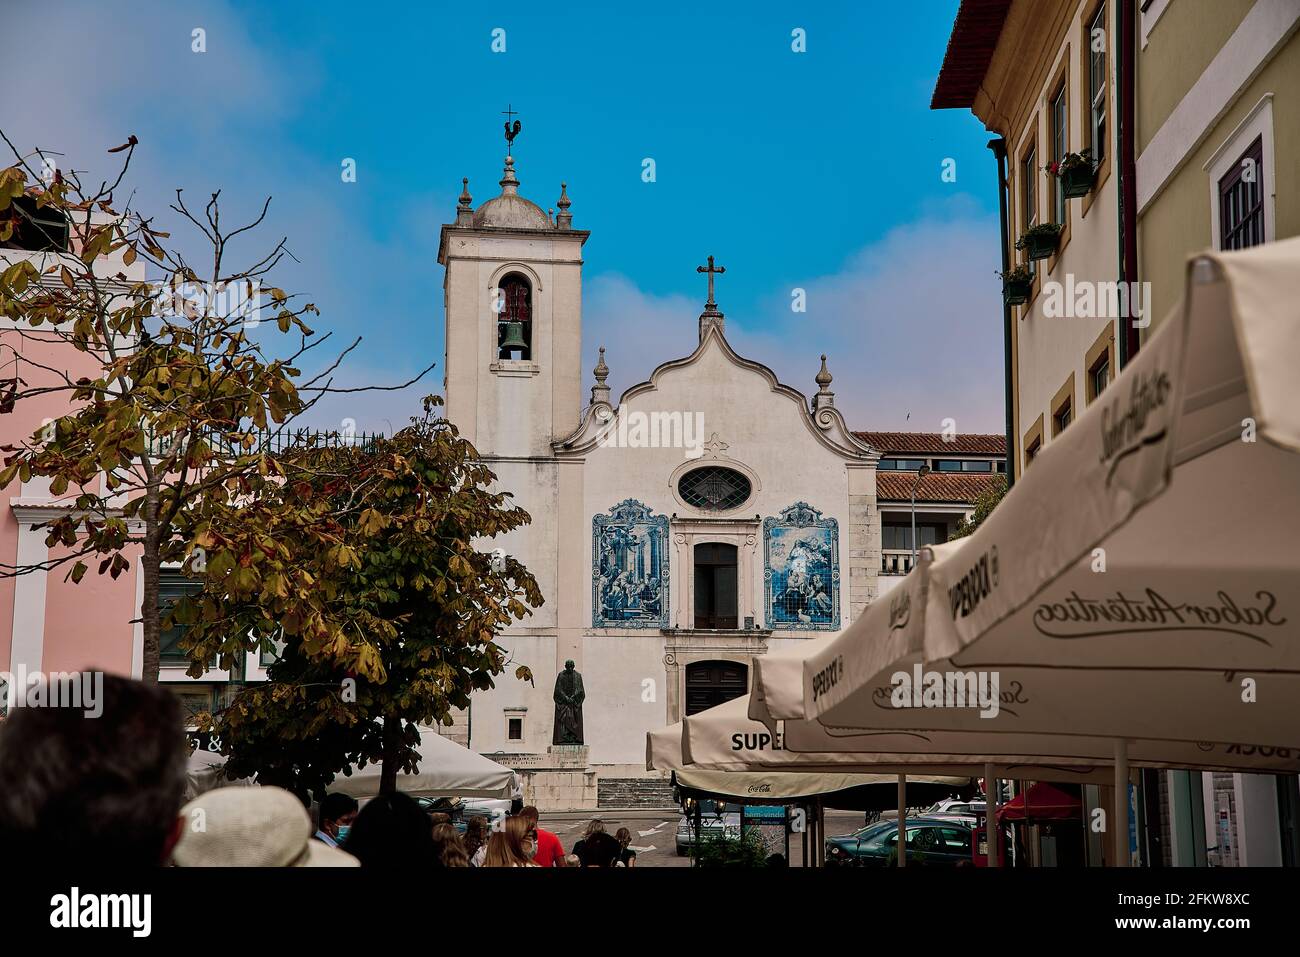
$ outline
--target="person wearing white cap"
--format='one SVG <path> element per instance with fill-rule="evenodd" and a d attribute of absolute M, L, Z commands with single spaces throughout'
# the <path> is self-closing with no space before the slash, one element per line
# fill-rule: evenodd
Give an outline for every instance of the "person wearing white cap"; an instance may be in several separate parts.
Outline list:
<path fill-rule="evenodd" d="M 172 863 L 180 867 L 357 867 L 360 863 L 352 855 L 312 839 L 311 820 L 301 802 L 287 790 L 266 786 L 220 788 L 206 792 L 187 803 L 181 811 L 185 829 L 173 852 Z"/>

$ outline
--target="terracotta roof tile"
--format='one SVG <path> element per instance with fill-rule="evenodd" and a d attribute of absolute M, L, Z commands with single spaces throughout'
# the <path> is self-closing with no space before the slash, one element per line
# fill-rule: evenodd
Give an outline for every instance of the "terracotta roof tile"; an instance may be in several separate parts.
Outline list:
<path fill-rule="evenodd" d="M 923 478 L 917 492 L 917 501 L 935 503 L 974 503 L 978 495 L 990 488 L 1000 476 L 995 473 L 947 473 L 933 472 Z M 901 501 L 910 502 L 912 486 L 916 477 L 916 472 L 877 471 L 877 501 Z"/>
<path fill-rule="evenodd" d="M 858 431 L 853 433 L 858 438 L 870 444 L 884 456 L 907 454 L 959 455 L 963 454 L 994 455 L 1006 455 L 1006 436 L 995 434 L 975 434 L 957 435 L 953 441 L 945 441 L 941 433 L 895 432 L 872 432 Z"/>

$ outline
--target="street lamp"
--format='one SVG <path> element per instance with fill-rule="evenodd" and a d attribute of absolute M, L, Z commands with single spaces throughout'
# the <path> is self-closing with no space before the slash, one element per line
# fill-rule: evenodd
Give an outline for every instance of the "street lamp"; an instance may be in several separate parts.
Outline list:
<path fill-rule="evenodd" d="M 910 570 L 915 568 L 917 560 L 917 543 L 916 520 L 916 494 L 921 482 L 931 471 L 928 465 L 923 464 L 919 468 L 915 479 L 912 484 L 911 491 L 911 543 L 912 547 L 911 566 Z"/>

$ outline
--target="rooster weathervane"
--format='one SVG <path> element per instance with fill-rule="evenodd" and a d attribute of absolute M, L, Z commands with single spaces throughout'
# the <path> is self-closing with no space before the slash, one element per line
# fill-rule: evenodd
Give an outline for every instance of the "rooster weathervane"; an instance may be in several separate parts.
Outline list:
<path fill-rule="evenodd" d="M 508 117 L 504 125 L 507 145 L 507 155 L 512 155 L 513 140 L 519 135 L 521 128 L 521 124 L 519 120 L 515 120 L 511 124 L 511 118 L 518 113 L 512 110 L 511 104 L 508 105 L 507 111 L 501 112 Z"/>

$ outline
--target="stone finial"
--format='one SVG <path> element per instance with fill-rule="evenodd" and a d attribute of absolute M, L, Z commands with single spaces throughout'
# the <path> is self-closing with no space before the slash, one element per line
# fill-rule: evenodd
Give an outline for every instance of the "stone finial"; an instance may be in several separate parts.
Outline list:
<path fill-rule="evenodd" d="M 596 381 L 596 385 L 592 387 L 591 394 L 592 403 L 603 402 L 608 404 L 610 395 L 610 388 L 605 384 L 609 373 L 609 369 L 605 362 L 605 347 L 601 346 L 599 350 L 599 357 L 598 362 L 593 371 Z"/>
<path fill-rule="evenodd" d="M 503 178 L 498 182 L 502 189 L 502 195 L 516 195 L 518 191 L 519 182 L 515 174 L 513 157 L 508 155 L 505 159 L 505 164 L 503 172 Z"/>
<path fill-rule="evenodd" d="M 560 211 L 556 221 L 558 229 L 572 229 L 572 216 L 569 212 L 571 202 L 567 194 L 567 183 L 562 182 L 562 190 L 561 195 L 556 205 Z"/>
<path fill-rule="evenodd" d="M 472 197 L 468 189 L 468 177 L 462 179 L 463 187 L 462 192 L 459 198 L 457 210 L 457 225 L 468 225 L 472 224 Z"/>
<path fill-rule="evenodd" d="M 815 378 L 819 390 L 814 397 L 814 411 L 833 406 L 834 393 L 829 388 L 833 378 L 827 367 L 827 355 L 821 354 L 821 367 Z"/>

